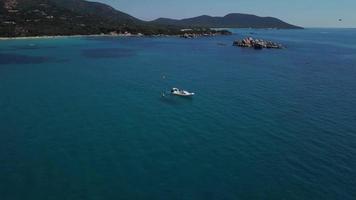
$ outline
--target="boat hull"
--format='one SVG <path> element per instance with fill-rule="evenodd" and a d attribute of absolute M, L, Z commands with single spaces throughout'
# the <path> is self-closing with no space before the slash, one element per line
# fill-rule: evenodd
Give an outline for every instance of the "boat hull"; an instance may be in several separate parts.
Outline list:
<path fill-rule="evenodd" d="M 178 93 L 174 92 L 171 94 L 178 96 L 186 97 L 190 97 L 196 95 L 193 93 L 186 93 L 182 94 L 184 93 Z"/>

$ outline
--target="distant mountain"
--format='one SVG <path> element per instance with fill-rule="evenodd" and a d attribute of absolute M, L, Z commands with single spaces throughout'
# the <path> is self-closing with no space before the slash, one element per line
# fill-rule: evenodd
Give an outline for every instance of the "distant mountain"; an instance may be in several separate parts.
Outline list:
<path fill-rule="evenodd" d="M 162 25 L 175 25 L 185 27 L 198 27 L 221 28 L 267 28 L 290 29 L 300 29 L 301 27 L 289 24 L 279 19 L 271 17 L 260 17 L 255 15 L 234 13 L 235 14 L 229 14 L 223 17 L 213 17 L 206 15 L 190 18 L 179 20 L 164 18 L 160 18 L 156 20 L 152 21 L 152 23 Z"/>
<path fill-rule="evenodd" d="M 142 33 L 148 35 L 153 35 L 162 34 L 173 35 L 182 34 L 180 28 L 191 27 L 201 28 L 212 27 L 235 27 L 272 28 L 300 28 L 273 18 L 263 18 L 251 15 L 237 14 L 231 14 L 224 17 L 218 17 L 202 16 L 194 18 L 181 20 L 159 19 L 152 22 L 143 21 L 125 13 L 119 11 L 105 4 L 83 0 L 0 0 L 0 37 L 13 37 L 53 35 L 79 35 L 121 33 L 127 32 L 134 33 Z"/>
<path fill-rule="evenodd" d="M 97 34 L 114 32 L 123 32 L 128 31 L 134 33 L 140 32 L 150 34 L 171 31 L 163 26 L 150 25 L 149 23 L 142 21 L 127 14 L 116 10 L 109 6 L 101 3 L 91 2 L 83 0 L 0 0 L 0 36 L 5 37 L 33 36 L 44 35 L 56 35 Z"/>
<path fill-rule="evenodd" d="M 104 19 L 115 22 L 116 23 L 142 23 L 142 21 L 127 14 L 119 11 L 105 4 L 100 3 L 96 2 L 91 2 L 80 0 L 46 0 L 59 8 L 66 9 L 78 14 L 89 15 L 97 16 Z"/>

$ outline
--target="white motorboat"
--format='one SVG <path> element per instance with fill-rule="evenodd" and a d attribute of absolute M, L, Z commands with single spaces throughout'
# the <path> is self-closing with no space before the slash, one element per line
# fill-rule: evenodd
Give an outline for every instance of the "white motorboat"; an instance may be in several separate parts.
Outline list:
<path fill-rule="evenodd" d="M 192 93 L 184 90 L 181 90 L 177 88 L 173 88 L 171 91 L 171 94 L 179 96 L 189 97 L 190 96 L 194 96 L 195 94 L 196 93 Z"/>

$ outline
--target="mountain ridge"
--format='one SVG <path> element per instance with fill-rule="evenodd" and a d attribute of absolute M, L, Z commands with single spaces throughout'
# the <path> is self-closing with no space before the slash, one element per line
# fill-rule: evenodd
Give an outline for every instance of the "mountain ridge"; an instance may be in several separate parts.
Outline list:
<path fill-rule="evenodd" d="M 180 19 L 161 18 L 151 21 L 153 23 L 163 25 L 170 25 L 174 24 L 182 26 L 191 27 L 197 27 L 195 26 L 214 28 L 267 28 L 290 29 L 302 29 L 302 27 L 293 25 L 285 22 L 277 18 L 273 17 L 262 17 L 255 15 L 251 14 L 237 13 L 231 13 L 221 17 L 217 16 L 201 15 L 196 17 Z"/>
<path fill-rule="evenodd" d="M 200 33 L 208 28 L 227 27 L 236 27 L 237 21 L 246 16 L 248 20 L 243 20 L 244 24 L 239 21 L 239 27 L 246 27 L 250 22 L 252 28 L 258 27 L 263 28 L 296 28 L 296 26 L 291 25 L 274 18 L 263 18 L 252 15 L 240 14 L 230 14 L 223 17 L 211 17 L 207 15 L 180 20 L 162 18 L 152 21 L 144 21 L 116 9 L 108 5 L 102 3 L 83 0 L 0 0 L 0 37 L 15 37 L 38 36 L 67 35 L 83 35 L 100 34 L 123 33 L 128 32 L 134 34 L 139 33 L 146 35 L 177 35 L 182 34 L 181 29 L 188 28 L 200 29 Z"/>
<path fill-rule="evenodd" d="M 111 32 L 147 32 L 147 34 L 158 32 L 158 27 L 152 26 L 143 21 L 132 16 L 117 10 L 105 4 L 96 2 L 92 2 L 81 0 L 0 0 L 0 36 L 5 37 L 42 36 L 40 35 L 75 35 L 108 34 Z"/>

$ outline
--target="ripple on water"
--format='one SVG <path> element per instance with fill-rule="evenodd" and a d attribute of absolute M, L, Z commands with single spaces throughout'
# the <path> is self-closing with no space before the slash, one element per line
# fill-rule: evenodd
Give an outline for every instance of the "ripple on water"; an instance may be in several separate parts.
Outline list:
<path fill-rule="evenodd" d="M 50 49 L 54 49 L 58 47 L 52 46 L 43 46 L 34 44 L 30 44 L 28 45 L 14 45 L 8 48 L 10 49 L 7 50 L 14 50 L 12 51 L 21 50 L 37 50 Z"/>
<path fill-rule="evenodd" d="M 94 59 L 107 58 L 125 58 L 132 57 L 136 55 L 136 53 L 135 51 L 131 49 L 117 48 L 97 48 L 93 49 L 88 49 L 82 50 L 82 55 L 85 57 Z"/>
<path fill-rule="evenodd" d="M 49 59 L 48 57 L 38 56 L 30 56 L 18 54 L 8 53 L 0 53 L 0 64 L 38 64 L 47 62 Z"/>

